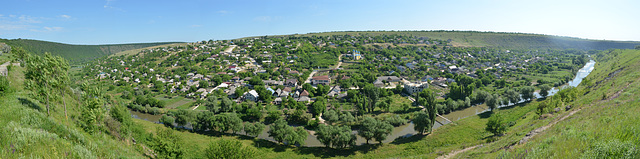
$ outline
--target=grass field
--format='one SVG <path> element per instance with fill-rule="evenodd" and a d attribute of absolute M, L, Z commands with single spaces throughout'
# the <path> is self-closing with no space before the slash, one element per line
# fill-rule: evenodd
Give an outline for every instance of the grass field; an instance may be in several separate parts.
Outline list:
<path fill-rule="evenodd" d="M 170 99 L 166 98 L 165 99 L 163 95 L 159 95 L 155 97 L 157 99 L 166 102 L 166 107 L 164 108 L 175 109 L 185 109 L 185 107 L 190 107 L 195 100 L 191 99 L 189 99 L 179 96 L 173 97 Z"/>

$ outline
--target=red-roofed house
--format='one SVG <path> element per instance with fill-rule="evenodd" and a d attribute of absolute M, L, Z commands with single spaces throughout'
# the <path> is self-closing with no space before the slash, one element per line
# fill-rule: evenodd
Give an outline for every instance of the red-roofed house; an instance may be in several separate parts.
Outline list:
<path fill-rule="evenodd" d="M 314 85 L 321 84 L 325 85 L 329 85 L 331 81 L 329 77 L 327 76 L 329 75 L 323 75 L 325 76 L 320 76 L 312 77 L 312 82 Z"/>

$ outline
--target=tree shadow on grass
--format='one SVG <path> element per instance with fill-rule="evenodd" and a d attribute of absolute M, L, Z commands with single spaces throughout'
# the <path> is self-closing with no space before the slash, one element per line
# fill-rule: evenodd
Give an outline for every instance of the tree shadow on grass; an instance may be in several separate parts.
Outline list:
<path fill-rule="evenodd" d="M 479 117 L 483 119 L 485 118 L 489 118 L 493 113 L 492 111 L 488 111 L 478 114 Z"/>
<path fill-rule="evenodd" d="M 399 137 L 395 139 L 395 140 L 390 143 L 393 144 L 397 144 L 395 145 L 410 143 L 419 141 L 423 139 L 430 134 L 415 134 L 415 135 L 408 137 Z"/>
<path fill-rule="evenodd" d="M 382 146 L 381 144 L 364 144 L 362 145 L 356 146 L 349 148 L 341 149 L 337 148 L 317 147 L 299 147 L 297 153 L 300 154 L 312 154 L 316 157 L 326 158 L 339 157 L 346 157 L 350 156 L 355 155 L 356 152 L 359 152 L 365 154 Z"/>
<path fill-rule="evenodd" d="M 36 110 L 41 111 L 42 111 L 42 107 L 28 99 L 24 98 L 18 98 L 18 99 L 22 105 L 24 105 Z"/>
<path fill-rule="evenodd" d="M 289 145 L 284 145 L 280 143 L 276 143 L 268 140 L 262 139 L 257 139 L 257 138 L 253 140 L 254 142 L 253 146 L 259 148 L 263 148 L 270 149 L 275 152 L 284 152 L 290 149 L 294 152 L 301 155 L 308 155 L 310 154 L 316 157 L 324 158 L 341 157 L 346 157 L 354 155 L 358 152 L 365 154 L 380 147 L 380 144 L 365 144 L 348 148 L 338 149 L 340 148 L 316 147 L 297 147 Z"/>

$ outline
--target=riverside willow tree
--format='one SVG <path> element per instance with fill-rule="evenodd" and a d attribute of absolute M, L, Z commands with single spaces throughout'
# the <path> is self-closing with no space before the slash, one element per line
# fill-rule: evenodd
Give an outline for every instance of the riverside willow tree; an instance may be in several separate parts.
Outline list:
<path fill-rule="evenodd" d="M 276 121 L 270 126 L 270 130 L 268 131 L 269 137 L 273 137 L 277 142 L 283 143 L 287 145 L 295 145 L 297 144 L 302 145 L 306 139 L 308 135 L 308 133 L 301 127 L 295 128 L 291 126 L 289 126 L 287 122 L 282 119 L 280 119 Z"/>
<path fill-rule="evenodd" d="M 316 133 L 318 140 L 322 143 L 327 147 L 341 148 L 345 148 L 349 146 L 354 146 L 355 144 L 356 138 L 357 140 L 356 135 L 351 133 L 351 128 L 348 126 L 321 125 L 320 125 L 319 126 Z"/>
<path fill-rule="evenodd" d="M 62 99 L 65 106 L 65 117 L 66 115 L 66 103 L 64 99 L 65 90 L 67 86 L 69 78 L 68 74 L 69 66 L 68 62 L 60 56 L 54 56 L 49 53 L 45 53 L 43 57 L 26 54 L 24 58 L 26 57 L 25 88 L 33 90 L 35 98 L 41 102 L 46 104 L 47 114 L 50 115 L 50 100 L 59 97 L 52 92 L 61 92 Z"/>
<path fill-rule="evenodd" d="M 432 126 L 431 124 L 431 120 L 429 119 L 429 115 L 423 111 L 418 111 L 420 112 L 417 112 L 413 120 L 414 125 L 414 129 L 420 133 L 420 134 L 424 134 L 427 130 L 431 130 Z"/>
<path fill-rule="evenodd" d="M 435 121 L 437 108 L 436 107 L 436 101 L 434 92 L 431 91 L 433 90 L 428 89 L 424 89 L 423 91 L 418 94 L 420 103 L 422 105 L 426 108 L 428 113 L 429 119 L 431 122 L 430 126 L 434 125 Z"/>
<path fill-rule="evenodd" d="M 369 117 L 365 117 L 363 121 L 362 122 L 360 130 L 358 131 L 358 135 L 359 135 L 366 139 L 367 145 L 371 139 L 374 139 L 380 143 L 385 140 L 387 136 L 391 133 L 393 129 L 392 125 L 385 121 L 377 120 L 373 118 Z"/>

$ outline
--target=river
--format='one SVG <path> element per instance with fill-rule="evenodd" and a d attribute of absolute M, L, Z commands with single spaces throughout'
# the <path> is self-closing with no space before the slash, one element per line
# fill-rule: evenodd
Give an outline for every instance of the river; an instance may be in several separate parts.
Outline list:
<path fill-rule="evenodd" d="M 482 105 L 479 105 L 451 112 L 442 116 L 452 121 L 456 121 L 471 116 L 479 114 L 484 112 L 489 111 L 488 107 Z M 413 128 L 414 124 L 410 122 L 410 123 L 394 128 L 391 134 L 382 142 L 388 143 L 400 137 L 409 137 L 418 133 Z M 574 79 L 559 87 L 564 88 L 569 86 L 573 87 L 577 87 L 586 76 L 594 70 L 595 61 L 590 60 L 585 66 L 578 71 Z M 145 120 L 157 123 L 162 115 L 153 115 L 131 111 L 132 117 Z M 308 135 L 304 146 L 311 147 L 320 147 L 325 146 L 313 135 Z M 267 126 L 263 132 L 258 137 L 258 138 L 276 142 L 273 138 L 268 135 L 269 126 Z M 436 129 L 444 124 L 448 124 L 449 122 L 439 117 L 438 117 L 432 129 Z M 357 135 L 356 145 L 361 145 L 365 144 L 367 140 Z M 549 96 L 556 94 L 560 89 L 553 87 L 549 92 Z M 501 105 L 498 107 L 506 107 L 514 105 L 512 102 L 506 105 Z M 536 91 L 534 94 L 537 99 L 541 97 Z M 517 103 L 525 102 L 523 99 Z M 354 131 L 352 132 L 355 134 L 358 132 Z M 244 134 L 242 131 L 238 134 Z M 370 143 L 374 143 L 374 141 L 370 141 Z"/>

